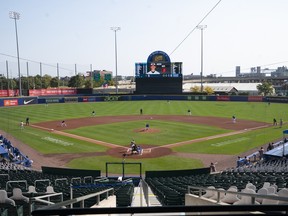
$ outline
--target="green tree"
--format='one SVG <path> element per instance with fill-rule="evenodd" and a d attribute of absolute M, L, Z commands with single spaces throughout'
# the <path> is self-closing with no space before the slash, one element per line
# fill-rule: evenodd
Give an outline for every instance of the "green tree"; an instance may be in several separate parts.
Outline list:
<path fill-rule="evenodd" d="M 0 75 L 0 89 L 3 90 L 7 90 L 8 89 L 8 85 L 11 83 L 7 83 L 11 81 L 4 76 L 1 76 L 1 73 Z"/>
<path fill-rule="evenodd" d="M 85 79 L 85 80 L 84 84 L 85 88 L 93 88 L 93 84 L 94 82 L 92 79 L 92 81 L 89 79 Z"/>
<path fill-rule="evenodd" d="M 17 81 L 14 79 L 9 79 L 9 89 L 16 89 L 17 87 Z"/>
<path fill-rule="evenodd" d="M 52 78 L 50 75 L 45 74 L 42 78 L 42 88 L 45 88 L 46 89 L 50 87 L 50 83 Z"/>
<path fill-rule="evenodd" d="M 53 88 L 58 87 L 59 83 L 59 81 L 58 77 L 53 77 L 50 81 L 50 86 Z"/>
<path fill-rule="evenodd" d="M 273 93 L 274 89 L 271 83 L 267 82 L 263 82 L 263 83 L 257 85 L 257 89 L 259 93 L 260 94 L 264 94 L 262 95 L 266 96 Z"/>
<path fill-rule="evenodd" d="M 81 88 L 83 87 L 85 81 L 83 76 L 77 75 L 76 76 L 72 76 L 68 83 L 68 87 L 72 87 Z"/>
<path fill-rule="evenodd" d="M 34 78 L 34 84 L 33 88 L 37 89 L 41 89 L 42 87 L 42 77 L 40 75 L 36 75 Z"/>

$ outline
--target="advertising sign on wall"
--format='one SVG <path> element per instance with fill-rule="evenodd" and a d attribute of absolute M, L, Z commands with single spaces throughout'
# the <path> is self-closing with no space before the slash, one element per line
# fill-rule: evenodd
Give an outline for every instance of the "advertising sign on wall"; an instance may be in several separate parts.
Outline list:
<path fill-rule="evenodd" d="M 18 99 L 6 99 L 8 100 L 4 100 L 4 106 L 18 106 Z"/>
<path fill-rule="evenodd" d="M 60 88 L 54 88 L 56 89 L 52 88 L 54 89 L 35 89 L 29 90 L 29 96 L 40 96 L 57 95 L 75 95 L 77 94 L 77 90 L 75 89 L 70 89 L 64 88 L 66 89 Z"/>

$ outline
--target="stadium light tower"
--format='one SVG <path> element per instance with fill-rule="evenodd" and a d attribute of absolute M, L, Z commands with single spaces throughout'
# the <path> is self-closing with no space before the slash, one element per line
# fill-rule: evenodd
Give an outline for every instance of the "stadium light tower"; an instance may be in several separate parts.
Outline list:
<path fill-rule="evenodd" d="M 12 19 L 14 19 L 15 23 L 16 38 L 17 52 L 18 68 L 19 84 L 19 96 L 22 96 L 22 91 L 21 80 L 20 65 L 19 48 L 18 41 L 17 24 L 17 20 L 21 19 L 20 18 L 20 13 L 12 11 L 9 12 L 9 17 Z"/>
<path fill-rule="evenodd" d="M 207 29 L 207 25 L 198 25 L 197 28 L 201 30 L 201 71 L 200 75 L 201 79 L 201 92 L 203 92 L 203 31 L 206 27 Z"/>
<path fill-rule="evenodd" d="M 115 35 L 115 70 L 116 78 L 115 76 L 116 88 L 116 94 L 118 94 L 118 79 L 117 75 L 118 77 L 117 68 L 117 31 L 121 30 L 121 28 L 119 27 L 113 27 L 109 28 L 113 31 L 114 31 Z"/>

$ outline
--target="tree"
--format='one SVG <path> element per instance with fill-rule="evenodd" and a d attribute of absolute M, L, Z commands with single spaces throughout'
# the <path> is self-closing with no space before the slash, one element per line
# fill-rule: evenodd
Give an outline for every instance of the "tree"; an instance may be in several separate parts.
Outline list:
<path fill-rule="evenodd" d="M 58 77 L 53 77 L 50 81 L 50 85 L 52 88 L 59 87 L 58 84 L 59 86 L 59 81 Z"/>
<path fill-rule="evenodd" d="M 191 87 L 190 90 L 192 92 L 200 92 L 200 87 L 195 85 L 196 86 Z"/>
<path fill-rule="evenodd" d="M 17 87 L 17 81 L 14 79 L 10 79 L 9 82 L 9 89 L 16 89 Z"/>
<path fill-rule="evenodd" d="M 37 89 L 41 89 L 42 87 L 42 77 L 40 75 L 36 75 L 34 79 L 34 84 L 33 88 Z"/>
<path fill-rule="evenodd" d="M 45 74 L 42 78 L 42 88 L 48 89 L 46 88 L 50 87 L 50 83 L 52 78 L 50 75 Z"/>
<path fill-rule="evenodd" d="M 77 75 L 76 76 L 72 76 L 68 83 L 68 87 L 71 87 L 82 88 L 84 84 L 84 80 L 85 81 L 83 76 Z"/>
<path fill-rule="evenodd" d="M 94 81 L 93 80 L 91 81 L 90 79 L 86 79 L 84 83 L 85 88 L 93 88 L 93 85 Z"/>
<path fill-rule="evenodd" d="M 204 91 L 208 94 L 206 95 L 210 95 L 214 93 L 214 91 L 211 87 L 207 86 L 204 88 Z"/>
<path fill-rule="evenodd" d="M 259 94 L 264 94 L 262 95 L 266 96 L 273 93 L 274 89 L 271 83 L 267 82 L 263 82 L 262 84 L 258 84 L 257 87 L 257 91 L 258 89 Z"/>

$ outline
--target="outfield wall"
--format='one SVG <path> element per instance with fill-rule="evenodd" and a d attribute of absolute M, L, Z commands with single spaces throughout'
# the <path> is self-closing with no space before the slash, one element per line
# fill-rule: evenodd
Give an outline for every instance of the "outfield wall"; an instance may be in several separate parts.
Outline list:
<path fill-rule="evenodd" d="M 183 95 L 91 95 L 64 95 L 52 96 L 30 97 L 14 97 L 0 98 L 0 107 L 27 105 L 36 104 L 64 103 L 94 102 L 113 101 L 130 101 L 153 100 L 168 100 L 199 101 L 220 101 L 243 102 L 269 102 L 284 103 L 288 103 L 288 97 L 274 97 L 252 96 L 234 96 L 222 95 L 218 96 L 212 95 L 192 95 L 187 94 Z"/>

